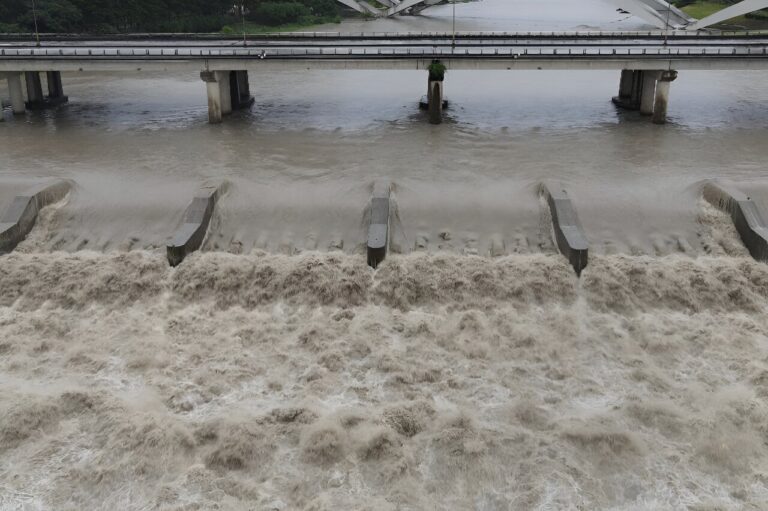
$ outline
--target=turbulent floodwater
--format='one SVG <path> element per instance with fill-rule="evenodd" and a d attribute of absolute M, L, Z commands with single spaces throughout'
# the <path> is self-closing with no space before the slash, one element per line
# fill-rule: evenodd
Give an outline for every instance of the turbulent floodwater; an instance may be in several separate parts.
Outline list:
<path fill-rule="evenodd" d="M 452 104 L 446 124 L 431 127 L 416 107 L 427 79 L 419 72 L 318 72 L 250 73 L 256 104 L 218 126 L 207 125 L 204 87 L 198 77 L 154 74 L 64 75 L 68 106 L 14 118 L 6 109 L 0 128 L 0 210 L 15 194 L 51 175 L 71 180 L 74 189 L 64 202 L 45 209 L 33 233 L 12 254 L 0 256 L 0 510 L 443 510 L 743 510 L 768 510 L 768 266 L 751 260 L 727 217 L 700 200 L 702 180 L 718 176 L 732 179 L 766 207 L 767 73 L 685 72 L 673 83 L 668 126 L 613 108 L 618 72 L 449 72 L 445 87 Z M 644 26 L 600 2 L 486 0 L 457 6 L 459 30 L 636 29 Z M 552 244 L 550 219 L 537 191 L 542 178 L 560 178 L 569 188 L 591 243 L 591 262 L 579 280 Z M 196 188 L 207 180 L 229 181 L 204 249 L 173 270 L 167 266 L 163 247 Z M 391 180 L 395 208 L 393 253 L 375 273 L 365 265 L 363 213 L 375 180 Z M 318 30 L 364 31 L 450 30 L 450 7 L 438 7 L 417 18 L 345 23 Z"/>

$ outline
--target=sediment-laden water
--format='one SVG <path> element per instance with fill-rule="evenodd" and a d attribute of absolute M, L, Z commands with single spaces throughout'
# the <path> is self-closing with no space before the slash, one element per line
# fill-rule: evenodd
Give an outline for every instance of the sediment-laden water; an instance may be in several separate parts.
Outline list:
<path fill-rule="evenodd" d="M 45 209 L 33 233 L 11 254 L 0 256 L 0 509 L 5 510 L 492 510 L 764 510 L 768 492 L 768 267 L 751 259 L 727 217 L 700 200 L 703 179 L 728 176 L 765 207 L 768 73 L 682 72 L 672 86 L 669 124 L 661 128 L 638 114 L 618 111 L 609 103 L 618 86 L 618 72 L 449 72 L 445 89 L 452 104 L 445 124 L 431 127 L 416 107 L 427 78 L 419 72 L 309 72 L 250 74 L 256 104 L 218 126 L 207 125 L 204 87 L 198 76 L 153 74 L 63 75 L 70 103 L 52 111 L 13 117 L 6 109 L 0 128 L 0 210 L 17 193 L 49 176 L 71 179 L 73 190 L 63 202 Z M 485 2 L 457 5 L 459 30 L 636 29 L 640 24 L 600 2 Z M 553 245 L 548 214 L 536 190 L 544 177 L 565 182 L 591 243 L 591 262 L 579 279 Z M 163 248 L 196 188 L 207 181 L 229 181 L 204 248 L 171 270 Z M 374 180 L 393 183 L 393 252 L 377 271 L 367 268 L 360 244 L 365 238 L 364 212 Z M 320 27 L 324 30 L 450 30 L 450 6 L 424 12 L 430 16 Z"/>

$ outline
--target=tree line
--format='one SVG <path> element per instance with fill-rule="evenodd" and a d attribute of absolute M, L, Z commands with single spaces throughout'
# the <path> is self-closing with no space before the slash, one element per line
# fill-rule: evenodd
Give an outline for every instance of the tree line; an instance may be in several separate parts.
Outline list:
<path fill-rule="evenodd" d="M 334 0 L 33 0 L 15 0 L 0 0 L 0 32 L 33 32 L 36 18 L 39 32 L 80 33 L 176 32 L 216 32 L 228 25 L 233 25 L 241 21 L 243 16 L 249 21 L 266 25 L 279 25 L 289 23 L 308 23 L 325 21 L 339 16 L 338 3 Z"/>

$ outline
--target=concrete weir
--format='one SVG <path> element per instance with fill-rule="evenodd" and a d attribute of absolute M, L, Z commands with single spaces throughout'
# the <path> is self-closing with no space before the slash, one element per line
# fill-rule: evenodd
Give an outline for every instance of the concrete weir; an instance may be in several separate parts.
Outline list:
<path fill-rule="evenodd" d="M 46 206 L 62 200 L 67 194 L 71 187 L 69 182 L 62 180 L 55 180 L 35 187 L 23 194 L 16 197 L 0 219 L 0 254 L 11 252 L 20 242 L 24 240 L 35 225 L 40 210 Z"/>
<path fill-rule="evenodd" d="M 204 186 L 198 191 L 190 204 L 185 211 L 182 224 L 173 235 L 171 241 L 167 246 L 167 257 L 170 265 L 175 267 L 181 263 L 187 255 L 199 249 L 203 244 L 212 217 L 219 198 L 226 188 L 226 182 Z"/>
<path fill-rule="evenodd" d="M 718 180 L 713 180 L 704 184 L 703 195 L 706 200 L 714 206 L 730 215 L 743 242 L 750 253 L 756 260 L 768 262 L 768 228 L 755 202 L 748 196 L 729 183 Z"/>
<path fill-rule="evenodd" d="M 565 189 L 561 183 L 553 181 L 545 181 L 541 186 L 541 192 L 547 200 L 551 215 L 556 242 L 560 251 L 569 261 L 579 276 L 588 263 L 588 242 L 572 202 Z"/>
<path fill-rule="evenodd" d="M 369 208 L 369 212 L 367 242 L 367 261 L 368 265 L 375 269 L 385 258 L 387 253 L 389 242 L 390 212 L 390 206 L 391 184 L 387 182 L 378 182 L 374 184 L 374 188 Z"/>

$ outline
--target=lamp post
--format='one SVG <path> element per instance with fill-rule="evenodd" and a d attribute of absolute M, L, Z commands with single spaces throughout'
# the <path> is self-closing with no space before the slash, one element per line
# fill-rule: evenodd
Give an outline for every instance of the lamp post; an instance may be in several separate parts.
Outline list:
<path fill-rule="evenodd" d="M 240 8 L 242 20 L 243 36 L 243 41 L 244 47 L 247 46 L 246 33 L 245 7 L 245 2 L 246 1 L 242 0 L 240 4 Z"/>
<path fill-rule="evenodd" d="M 455 48 L 456 38 L 456 0 L 453 0 L 452 3 L 452 52 Z"/>
<path fill-rule="evenodd" d="M 34 24 L 36 41 L 36 46 L 39 47 L 41 46 L 40 41 L 38 26 L 37 20 L 36 9 L 35 0 L 32 0 L 32 7 Z"/>

